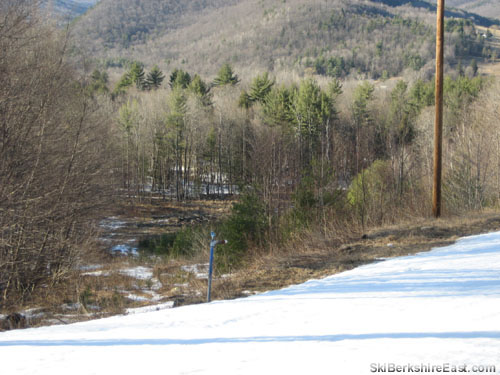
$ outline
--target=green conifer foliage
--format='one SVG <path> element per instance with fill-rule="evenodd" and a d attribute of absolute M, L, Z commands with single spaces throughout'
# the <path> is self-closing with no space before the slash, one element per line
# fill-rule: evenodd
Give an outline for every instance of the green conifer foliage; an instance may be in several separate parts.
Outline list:
<path fill-rule="evenodd" d="M 216 86 L 233 85 L 235 85 L 240 81 L 238 77 L 233 71 L 231 66 L 227 63 L 222 66 L 217 75 L 217 76 L 214 80 L 213 84 Z"/>
<path fill-rule="evenodd" d="M 110 91 L 107 85 L 108 83 L 108 75 L 106 72 L 102 72 L 96 69 L 97 70 L 94 70 L 90 78 L 91 78 L 91 82 L 89 86 L 90 93 L 106 94 Z"/>
<path fill-rule="evenodd" d="M 148 74 L 146 80 L 146 85 L 148 89 L 154 89 L 154 90 L 158 89 L 161 85 L 165 77 L 163 73 L 158 67 L 159 66 L 155 65 Z"/>
<path fill-rule="evenodd" d="M 270 79 L 267 72 L 262 75 L 260 75 L 254 78 L 251 87 L 250 86 L 249 100 L 253 102 L 264 102 L 267 96 L 270 92 L 274 84 L 274 80 Z"/>
<path fill-rule="evenodd" d="M 133 84 L 135 84 L 137 88 L 143 90 L 145 87 L 145 73 L 142 64 L 135 62 L 134 62 L 131 67 L 128 74 L 129 74 L 130 80 Z"/>
<path fill-rule="evenodd" d="M 197 73 L 193 78 L 190 84 L 188 89 L 200 100 L 203 105 L 208 106 L 212 104 L 210 96 L 210 89 L 207 85 L 201 78 Z"/>
<path fill-rule="evenodd" d="M 169 84 L 172 89 L 176 88 L 180 88 L 185 89 L 189 86 L 191 82 L 191 78 L 190 74 L 180 69 L 176 69 L 171 73 L 170 77 Z"/>

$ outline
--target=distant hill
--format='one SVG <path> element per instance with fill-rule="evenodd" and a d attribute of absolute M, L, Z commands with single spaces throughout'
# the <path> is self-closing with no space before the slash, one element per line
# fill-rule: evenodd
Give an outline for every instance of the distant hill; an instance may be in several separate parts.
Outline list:
<path fill-rule="evenodd" d="M 72 19 L 79 16 L 83 14 L 90 8 L 96 4 L 100 0 L 46 0 L 42 2 L 52 14 L 59 17 Z"/>
<path fill-rule="evenodd" d="M 497 2 L 499 0 L 445 0 L 445 16 L 451 18 L 461 18 L 471 20 L 477 25 L 488 27 L 495 25 L 500 25 L 500 21 L 493 18 L 495 13 L 482 12 L 484 13 L 476 12 L 475 10 L 479 9 L 479 5 L 491 4 L 491 8 L 498 8 L 498 5 L 493 7 L 493 2 Z M 417 8 L 423 8 L 433 12 L 437 9 L 436 0 L 432 1 L 428 0 L 371 0 L 371 1 L 385 4 L 393 7 L 407 5 Z M 497 16 L 500 12 L 496 12 Z M 473 2 L 476 6 L 472 5 Z"/>
<path fill-rule="evenodd" d="M 122 66 L 133 59 L 150 66 L 157 63 L 164 71 L 179 68 L 212 76 L 224 62 L 230 62 L 238 71 L 253 72 L 266 70 L 271 72 L 288 71 L 303 73 L 309 70 L 315 73 L 340 77 L 350 74 L 371 78 L 400 75 L 405 69 L 433 73 L 435 6 L 424 1 L 386 0 L 369 1 L 364 0 L 210 0 L 103 0 L 75 22 L 75 43 L 88 51 L 106 66 Z M 447 57 L 450 62 L 482 57 L 486 51 L 484 43 L 477 35 L 468 15 L 458 10 L 447 15 L 467 18 L 459 24 L 449 25 L 448 31 L 462 30 L 447 40 Z M 493 24 L 492 20 L 477 16 L 474 21 Z"/>
<path fill-rule="evenodd" d="M 467 11 L 476 13 L 486 17 L 492 17 L 500 19 L 500 2 L 497 0 L 447 0 L 447 4 L 451 6 L 466 10 Z"/>

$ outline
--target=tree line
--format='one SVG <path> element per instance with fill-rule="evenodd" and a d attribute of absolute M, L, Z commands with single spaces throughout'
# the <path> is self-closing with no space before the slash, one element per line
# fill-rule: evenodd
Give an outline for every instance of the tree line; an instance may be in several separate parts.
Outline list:
<path fill-rule="evenodd" d="M 265 205 L 269 225 L 296 204 L 295 199 L 302 194 L 305 200 L 323 210 L 341 195 L 356 212 L 361 222 L 383 222 L 400 204 L 409 210 L 421 208 L 424 197 L 430 189 L 427 179 L 430 172 L 429 156 L 422 154 L 422 142 L 428 142 L 428 129 L 424 128 L 423 119 L 434 104 L 434 81 L 417 80 L 411 83 L 401 80 L 390 89 L 376 89 L 375 83 L 364 81 L 349 87 L 345 93 L 342 81 L 334 78 L 320 85 L 312 76 L 291 84 L 280 84 L 266 71 L 242 84 L 230 64 L 224 64 L 211 82 L 204 81 L 199 75 L 176 69 L 169 75 L 168 84 L 151 91 L 143 82 L 115 97 L 116 120 L 122 139 L 122 186 L 127 195 L 145 199 L 159 193 L 163 198 L 180 200 L 204 197 L 222 197 L 252 189 L 258 192 Z M 445 99 L 448 110 L 446 120 L 448 125 L 451 145 L 454 130 L 469 106 L 477 99 L 488 82 L 472 69 L 461 69 L 445 80 Z M 369 184 L 365 186 L 366 180 L 375 176 L 385 176 L 370 189 L 383 189 L 386 198 L 378 197 L 378 214 L 370 213 Z M 113 92 L 134 69 L 134 65 L 123 76 Z"/>

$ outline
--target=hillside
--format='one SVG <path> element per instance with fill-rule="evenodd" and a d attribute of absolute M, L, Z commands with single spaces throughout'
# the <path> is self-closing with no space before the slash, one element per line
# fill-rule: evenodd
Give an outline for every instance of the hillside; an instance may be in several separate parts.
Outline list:
<path fill-rule="evenodd" d="M 486 17 L 494 17 L 500 20 L 500 8 L 499 4 L 497 0 L 447 0 L 447 4 L 451 6 L 459 8 L 467 11 L 476 13 L 482 15 Z"/>
<path fill-rule="evenodd" d="M 76 43 L 109 66 L 123 65 L 124 60 L 138 60 L 149 66 L 156 64 L 167 71 L 176 67 L 211 75 L 225 62 L 230 62 L 241 72 L 252 74 L 256 71 L 294 71 L 300 74 L 309 69 L 316 73 L 340 77 L 350 74 L 373 78 L 399 75 L 406 69 L 432 74 L 433 68 L 435 14 L 428 3 L 420 2 L 369 1 L 269 0 L 188 0 L 184 2 L 152 0 L 131 2 L 120 0 L 103 0 L 75 24 Z M 483 57 L 484 46 L 469 21 L 464 21 L 463 33 L 448 39 L 447 55 L 450 62 Z"/>
<path fill-rule="evenodd" d="M 51 14 L 57 17 L 62 17 L 65 19 L 72 19 L 81 15 L 85 13 L 89 9 L 96 4 L 98 0 L 56 0 L 52 1 L 48 0 L 42 2 L 48 9 Z"/>

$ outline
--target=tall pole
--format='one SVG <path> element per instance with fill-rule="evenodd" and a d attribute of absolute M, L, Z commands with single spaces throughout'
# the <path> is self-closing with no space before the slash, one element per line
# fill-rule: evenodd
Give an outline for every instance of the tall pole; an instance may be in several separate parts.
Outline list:
<path fill-rule="evenodd" d="M 436 70 L 435 93 L 435 106 L 436 110 L 435 119 L 434 156 L 434 168 L 433 191 L 433 214 L 435 218 L 439 218 L 441 215 L 442 202 L 441 198 L 442 162 L 442 138 L 443 116 L 443 86 L 444 34 L 444 16 L 445 0 L 437 0 L 437 24 L 436 47 Z"/>

